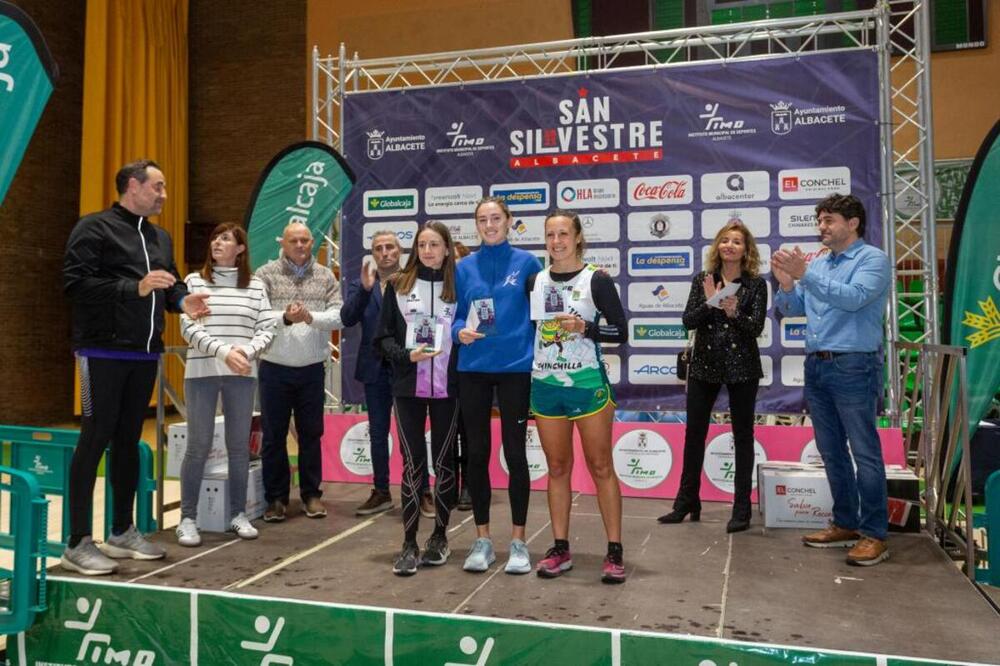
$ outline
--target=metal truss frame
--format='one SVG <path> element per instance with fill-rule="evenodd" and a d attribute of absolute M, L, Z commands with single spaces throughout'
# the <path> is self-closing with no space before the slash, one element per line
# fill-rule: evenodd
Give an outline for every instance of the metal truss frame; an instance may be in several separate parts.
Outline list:
<path fill-rule="evenodd" d="M 922 324 L 922 339 L 937 343 L 936 270 L 934 239 L 935 208 L 930 93 L 929 0 L 882 0 L 874 9 L 831 14 L 547 42 L 521 45 L 362 60 L 356 52 L 349 57 L 343 43 L 337 56 L 322 56 L 315 47 L 312 56 L 312 137 L 342 151 L 344 97 L 386 90 L 468 85 L 491 81 L 515 81 L 609 70 L 661 68 L 790 57 L 801 58 L 820 52 L 871 49 L 880 53 L 881 216 L 888 253 L 897 278 L 922 277 L 922 286 L 911 279 L 899 290 L 894 279 L 887 315 L 887 333 L 892 340 L 899 338 L 899 316 L 914 317 Z M 887 364 L 891 374 L 888 413 L 899 423 L 898 363 Z M 896 213 L 895 196 L 897 190 L 916 198 L 920 204 L 913 214 Z M 339 385 L 330 384 L 330 399 L 339 406 Z M 329 254 L 332 266 L 339 265 L 339 249 Z M 899 27 L 905 23 L 916 26 L 911 35 Z M 641 55 L 642 64 L 632 64 L 637 58 L 629 53 Z M 920 291 L 904 291 L 909 287 L 919 287 Z"/>

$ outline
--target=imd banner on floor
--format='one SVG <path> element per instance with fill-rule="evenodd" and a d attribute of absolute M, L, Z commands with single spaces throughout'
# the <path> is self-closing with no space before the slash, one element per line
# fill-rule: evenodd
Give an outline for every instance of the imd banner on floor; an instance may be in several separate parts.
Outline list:
<path fill-rule="evenodd" d="M 617 282 L 628 320 L 628 342 L 604 347 L 606 366 L 621 408 L 636 410 L 675 410 L 684 407 L 684 389 L 676 374 L 676 356 L 688 340 L 681 319 L 692 283 L 718 230 L 732 220 L 741 220 L 759 241 L 761 272 L 774 290 L 768 267 L 772 251 L 799 245 L 811 258 L 824 253 L 815 224 L 814 203 L 832 193 L 853 194 L 878 218 L 879 155 L 877 55 L 869 50 L 752 61 L 541 78 L 522 81 L 348 94 L 344 103 L 344 153 L 359 173 L 357 186 L 345 202 L 343 222 L 344 277 L 357 276 L 375 230 L 392 230 L 408 253 L 419 225 L 429 219 L 443 220 L 455 238 L 475 250 L 480 245 L 473 218 L 475 203 L 484 195 L 502 196 L 516 217 L 509 241 L 545 260 L 543 220 L 547 211 L 558 206 L 581 213 L 588 250 L 585 259 L 607 271 Z M 772 309 L 759 341 L 765 374 L 758 399 L 759 411 L 796 412 L 804 408 L 804 318 L 779 318 Z M 344 400 L 363 403 L 361 387 L 351 379 L 359 330 L 347 331 Z M 881 246 L 881 224 L 871 224 L 867 241 Z"/>
<path fill-rule="evenodd" d="M 0 0 L 0 205 L 2 203 L 52 91 L 58 75 L 58 70 L 40 32 L 28 15 L 16 6 Z"/>

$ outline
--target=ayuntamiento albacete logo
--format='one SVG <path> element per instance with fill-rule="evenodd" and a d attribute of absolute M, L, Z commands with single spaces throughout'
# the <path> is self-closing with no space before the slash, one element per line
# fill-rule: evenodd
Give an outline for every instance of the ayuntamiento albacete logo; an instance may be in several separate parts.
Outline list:
<path fill-rule="evenodd" d="M 984 301 L 978 301 L 982 314 L 966 311 L 963 324 L 976 330 L 970 335 L 966 336 L 966 340 L 970 343 L 970 348 L 975 348 L 993 340 L 1000 339 L 1000 313 L 991 296 Z"/>

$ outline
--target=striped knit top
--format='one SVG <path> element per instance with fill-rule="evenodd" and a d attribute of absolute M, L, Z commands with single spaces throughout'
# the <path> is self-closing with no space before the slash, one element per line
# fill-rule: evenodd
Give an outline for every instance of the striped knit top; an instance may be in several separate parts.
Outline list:
<path fill-rule="evenodd" d="M 195 321 L 181 314 L 181 334 L 190 346 L 187 356 L 185 378 L 198 378 L 234 374 L 225 363 L 225 358 L 234 347 L 242 348 L 251 362 L 256 360 L 273 339 L 273 320 L 270 304 L 262 281 L 253 276 L 247 288 L 237 288 L 237 268 L 216 267 L 213 272 L 213 283 L 209 283 L 198 273 L 189 274 L 185 279 L 190 293 L 209 293 L 208 305 L 211 310 L 211 315 Z M 252 376 L 257 375 L 257 363 L 252 362 Z"/>

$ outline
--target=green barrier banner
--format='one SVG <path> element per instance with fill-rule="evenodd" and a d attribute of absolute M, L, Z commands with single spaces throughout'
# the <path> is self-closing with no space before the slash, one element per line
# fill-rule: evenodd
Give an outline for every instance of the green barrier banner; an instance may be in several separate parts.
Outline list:
<path fill-rule="evenodd" d="M 354 173 L 340 155 L 328 145 L 319 142 L 307 141 L 288 146 L 272 159 L 265 168 L 251 197 L 245 219 L 250 249 L 251 268 L 255 270 L 278 255 L 277 239 L 289 223 L 301 223 L 307 225 L 316 241 L 312 250 L 318 253 L 322 237 L 329 232 L 330 226 L 356 180 Z"/>
<path fill-rule="evenodd" d="M 942 334 L 945 344 L 969 347 L 967 361 L 970 437 L 989 407 L 991 401 L 1000 388 L 1000 229 L 997 222 L 997 208 L 1000 203 L 1000 121 L 998 121 L 984 141 L 973 163 L 956 216 L 950 248 L 944 306 L 945 319 Z"/>
<path fill-rule="evenodd" d="M 58 578 L 50 579 L 48 608 L 27 632 L 7 638 L 8 662 L 19 666 L 82 666 L 86 664 L 118 664 L 122 666 L 152 666 L 160 664 L 235 665 L 384 664 L 388 666 L 491 666 L 511 664 L 541 664 L 561 666 L 669 664 L 673 666 L 761 666 L 779 664 L 891 666 L 956 663 L 693 637 L 387 609 L 240 595 L 220 592 Z"/>
<path fill-rule="evenodd" d="M 2 203 L 53 89 L 58 70 L 38 29 L 27 14 L 11 3 L 0 0 L 0 205 Z"/>

